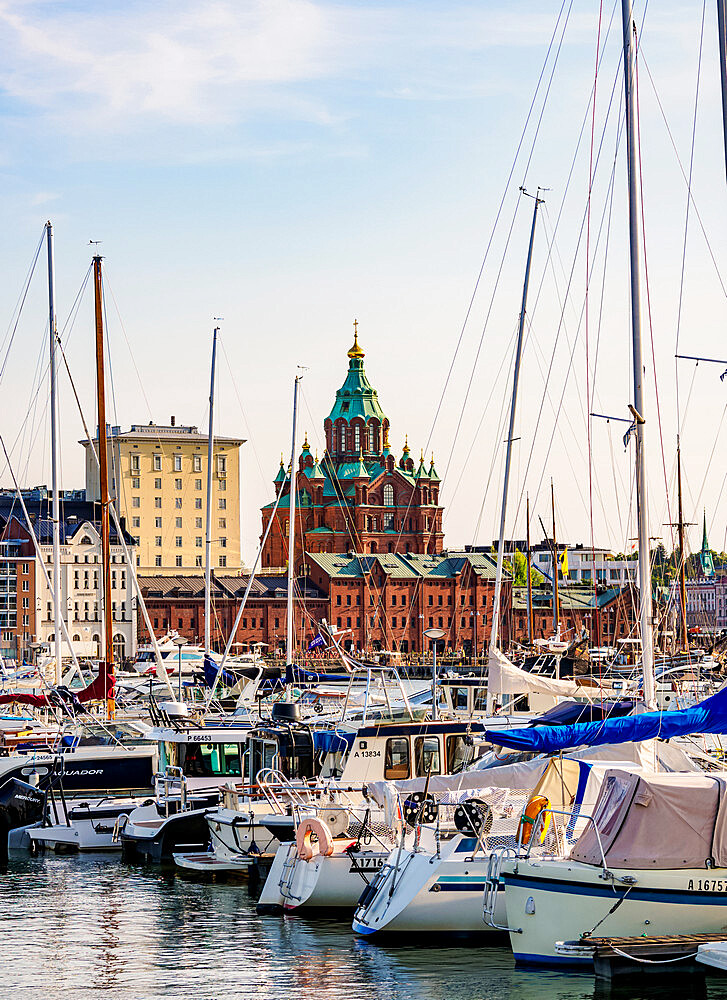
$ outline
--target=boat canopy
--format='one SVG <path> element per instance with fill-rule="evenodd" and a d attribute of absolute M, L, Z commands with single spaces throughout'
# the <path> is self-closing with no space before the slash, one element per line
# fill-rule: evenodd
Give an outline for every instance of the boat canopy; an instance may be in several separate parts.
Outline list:
<path fill-rule="evenodd" d="M 610 718 L 600 721 L 557 726 L 542 726 L 505 730 L 487 730 L 486 737 L 492 744 L 522 751 L 550 753 L 582 746 L 596 746 L 646 740 L 656 738 L 667 740 L 676 736 L 695 734 L 727 734 L 727 688 L 723 688 L 714 695 L 700 703 L 689 708 L 675 711 L 654 711 L 626 717 Z"/>
<path fill-rule="evenodd" d="M 317 730 L 313 732 L 314 748 L 317 752 L 338 752 L 345 753 L 352 746 L 355 739 L 355 733 L 351 732 L 335 732 L 331 730 Z"/>
<path fill-rule="evenodd" d="M 608 701 L 597 703 L 585 703 L 569 700 L 560 703 L 530 722 L 529 727 L 537 726 L 562 725 L 604 720 L 610 717 L 618 717 L 630 714 L 635 706 L 635 702 L 630 700 Z"/>
<path fill-rule="evenodd" d="M 571 851 L 570 859 L 587 864 L 625 869 L 669 869 L 727 867 L 727 780 L 722 776 L 690 773 L 654 774 L 638 774 L 612 768 L 605 774 L 593 813 L 593 822 L 588 824 Z"/>

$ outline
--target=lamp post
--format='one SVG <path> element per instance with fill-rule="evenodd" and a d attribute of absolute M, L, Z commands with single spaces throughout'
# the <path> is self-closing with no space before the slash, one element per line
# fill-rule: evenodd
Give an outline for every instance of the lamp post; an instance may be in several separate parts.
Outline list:
<path fill-rule="evenodd" d="M 446 633 L 444 629 L 434 628 L 426 630 L 423 634 L 433 642 L 432 685 L 432 696 L 433 702 L 432 717 L 434 721 L 438 718 L 437 699 L 437 676 L 436 653 L 436 641 L 445 637 Z"/>
<path fill-rule="evenodd" d="M 178 701 L 182 703 L 182 647 L 188 642 L 183 637 L 179 636 L 173 640 L 178 649 Z"/>
<path fill-rule="evenodd" d="M 421 637 L 421 658 L 422 670 L 424 665 L 424 614 L 419 614 Z"/>

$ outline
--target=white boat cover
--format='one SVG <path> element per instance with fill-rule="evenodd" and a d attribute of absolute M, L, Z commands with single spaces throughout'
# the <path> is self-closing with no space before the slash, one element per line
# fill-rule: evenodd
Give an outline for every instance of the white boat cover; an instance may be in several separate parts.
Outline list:
<path fill-rule="evenodd" d="M 514 694 L 539 693 L 565 696 L 584 695 L 584 689 L 572 680 L 559 680 L 526 671 L 517 667 L 499 650 L 490 650 L 488 661 L 488 690 L 496 697 L 503 694 Z"/>
<path fill-rule="evenodd" d="M 612 768 L 605 775 L 593 815 L 593 822 L 588 825 L 571 851 L 571 859 L 588 864 L 624 869 L 671 869 L 717 867 L 727 866 L 727 780 L 724 776 L 694 773 L 638 774 Z"/>

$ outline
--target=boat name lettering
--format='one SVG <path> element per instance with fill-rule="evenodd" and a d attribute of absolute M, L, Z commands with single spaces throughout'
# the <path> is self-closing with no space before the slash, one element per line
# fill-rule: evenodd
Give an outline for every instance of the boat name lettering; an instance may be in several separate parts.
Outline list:
<path fill-rule="evenodd" d="M 103 775 L 103 769 L 85 769 L 83 770 L 65 770 L 65 775 L 69 776 Z"/>
<path fill-rule="evenodd" d="M 696 880 L 690 879 L 688 883 L 688 890 L 719 892 L 723 892 L 727 886 L 727 882 L 723 880 L 700 879 Z"/>

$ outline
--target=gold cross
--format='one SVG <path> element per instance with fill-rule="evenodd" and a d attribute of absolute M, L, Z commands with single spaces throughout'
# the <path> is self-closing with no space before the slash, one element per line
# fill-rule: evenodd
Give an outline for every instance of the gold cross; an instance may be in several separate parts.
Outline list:
<path fill-rule="evenodd" d="M 354 321 L 354 323 L 355 339 L 357 336 L 357 330 L 358 322 L 356 318 Z"/>

